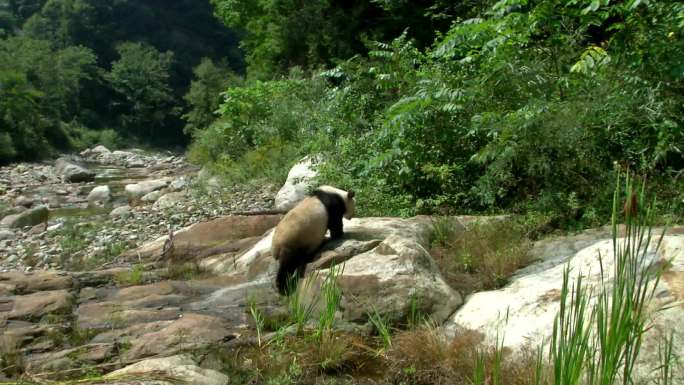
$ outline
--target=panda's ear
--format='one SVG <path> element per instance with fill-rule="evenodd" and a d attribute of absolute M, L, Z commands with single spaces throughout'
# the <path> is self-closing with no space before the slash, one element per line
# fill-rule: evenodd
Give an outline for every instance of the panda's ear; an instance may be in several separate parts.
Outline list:
<path fill-rule="evenodd" d="M 354 191 L 350 190 L 349 189 L 347 196 L 348 194 L 348 198 L 350 198 L 350 199 L 354 197 L 355 193 Z"/>

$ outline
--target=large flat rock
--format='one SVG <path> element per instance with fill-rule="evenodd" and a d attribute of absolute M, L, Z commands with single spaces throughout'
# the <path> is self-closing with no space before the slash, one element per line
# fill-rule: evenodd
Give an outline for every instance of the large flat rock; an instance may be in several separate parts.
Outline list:
<path fill-rule="evenodd" d="M 10 310 L 5 314 L 6 318 L 12 320 L 38 320 L 42 317 L 48 314 L 61 314 L 70 313 L 74 302 L 74 298 L 73 294 L 66 290 L 55 290 L 51 291 L 44 291 L 26 295 L 9 297 L 9 301 L 5 302 L 11 304 Z M 0 318 L 3 316 L 2 307 L 0 303 Z"/>

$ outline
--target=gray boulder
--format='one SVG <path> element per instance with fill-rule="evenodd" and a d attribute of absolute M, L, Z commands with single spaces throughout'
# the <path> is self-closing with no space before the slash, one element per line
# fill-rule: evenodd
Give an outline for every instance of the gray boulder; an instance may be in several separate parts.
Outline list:
<path fill-rule="evenodd" d="M 4 229 L 0 229 L 0 241 L 5 240 L 12 240 L 16 238 L 16 235 L 12 231 Z"/>
<path fill-rule="evenodd" d="M 144 195 L 141 199 L 143 201 L 149 203 L 153 203 L 157 201 L 162 195 L 162 191 L 158 190 L 156 190 Z"/>
<path fill-rule="evenodd" d="M 323 307 L 320 290 L 333 262 L 344 268 L 338 268 L 336 280 L 343 293 L 339 311 L 344 320 L 354 322 L 366 322 L 368 312 L 376 310 L 385 317 L 394 321 L 403 321 L 410 314 L 412 306 L 439 323 L 447 319 L 463 302 L 461 295 L 447 284 L 427 251 L 434 226 L 428 217 L 417 217 L 409 219 L 389 218 L 357 218 L 350 221 L 344 220 L 344 239 L 328 243 L 319 259 L 310 264 L 306 275 L 299 285 L 299 294 L 302 304 L 312 305 L 317 311 Z M 252 284 L 262 283 L 269 287 L 273 286 L 278 263 L 271 255 L 270 250 L 273 231 L 269 231 L 250 248 L 236 253 L 219 253 L 200 262 L 203 267 L 217 273 L 243 275 Z M 219 308 L 229 297 L 234 288 L 227 288 L 225 292 L 215 294 L 206 305 Z"/>
<path fill-rule="evenodd" d="M 163 179 L 157 179 L 155 180 L 150 180 L 144 181 L 134 184 L 130 184 L 125 186 L 125 192 L 128 198 L 132 200 L 136 200 L 140 199 L 144 196 L 154 191 L 159 190 L 167 186 L 168 181 Z"/>
<path fill-rule="evenodd" d="M 43 223 L 47 222 L 49 211 L 46 205 L 40 205 L 33 208 L 29 209 L 17 214 L 7 216 L 0 222 L 0 226 L 11 228 L 18 228 L 34 226 Z"/>
<path fill-rule="evenodd" d="M 118 207 L 112 210 L 109 215 L 114 218 L 119 217 L 126 217 L 130 215 L 131 213 L 131 207 L 127 205 L 119 207 Z"/>
<path fill-rule="evenodd" d="M 15 199 L 15 205 L 29 208 L 30 207 L 36 202 L 36 199 L 22 195 Z"/>
<path fill-rule="evenodd" d="M 154 203 L 153 208 L 158 209 L 165 209 L 173 207 L 184 199 L 184 193 L 180 192 L 172 192 L 163 195 Z"/>
<path fill-rule="evenodd" d="M 86 182 L 93 181 L 96 175 L 96 173 L 85 168 L 65 158 L 58 158 L 55 164 L 55 167 L 57 172 L 61 177 L 63 181 L 73 183 Z"/>

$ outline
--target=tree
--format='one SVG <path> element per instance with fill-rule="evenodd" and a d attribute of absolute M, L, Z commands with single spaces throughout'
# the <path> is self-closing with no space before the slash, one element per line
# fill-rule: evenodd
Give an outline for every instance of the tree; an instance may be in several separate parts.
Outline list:
<path fill-rule="evenodd" d="M 39 12 L 37 12 L 26 21 L 23 27 L 23 31 L 29 36 L 38 39 L 53 41 L 58 47 L 62 48 L 82 42 L 83 40 L 87 40 L 87 36 L 92 33 L 95 29 L 93 21 L 95 8 L 85 0 L 48 0 Z"/>
<path fill-rule="evenodd" d="M 124 42 L 117 47 L 120 59 L 112 63 L 111 71 L 105 74 L 105 78 L 120 98 L 116 103 L 116 107 L 121 109 L 122 125 L 128 129 L 141 130 L 146 127 L 148 136 L 154 134 L 155 130 L 162 126 L 167 116 L 172 113 L 171 106 L 173 98 L 169 84 L 169 71 L 173 57 L 173 53 L 169 51 L 163 53 L 151 46 L 142 43 Z"/>
<path fill-rule="evenodd" d="M 0 41 L 0 69 L 10 70 L 23 74 L 29 81 L 33 87 L 46 95 L 42 103 L 42 110 L 55 121 L 71 118 L 79 112 L 78 97 L 83 81 L 91 79 L 95 76 L 95 67 L 96 57 L 90 49 L 83 47 L 69 47 L 62 49 L 55 49 L 48 41 L 32 39 L 24 36 L 16 36 Z"/>
<path fill-rule="evenodd" d="M 44 132 L 45 123 L 41 116 L 40 103 L 41 93 L 33 88 L 28 82 L 25 74 L 14 71 L 0 69 L 0 162 L 6 162 L 17 156 L 24 157 L 29 157 L 31 152 L 42 151 L 48 147 Z"/>
<path fill-rule="evenodd" d="M 472 8 L 468 1 L 457 7 L 442 0 L 414 1 L 359 1 L 313 0 L 304 2 L 291 0 L 211 0 L 217 14 L 228 26 L 241 29 L 246 33 L 240 44 L 247 52 L 248 75 L 253 78 L 268 79 L 287 72 L 287 67 L 296 66 L 307 68 L 332 64 L 341 59 L 346 59 L 356 54 L 364 54 L 368 51 L 365 43 L 368 39 L 386 41 L 401 34 L 404 29 L 409 29 L 411 38 L 417 39 L 420 48 L 432 43 L 436 32 L 447 30 L 452 18 L 448 16 L 458 8 L 459 16 Z"/>
<path fill-rule="evenodd" d="M 230 86 L 238 85 L 241 81 L 232 71 L 226 62 L 220 62 L 216 64 L 209 58 L 205 57 L 199 65 L 194 69 L 195 79 L 191 81 L 190 88 L 184 99 L 191 109 L 182 117 L 186 122 L 184 133 L 192 133 L 193 131 L 205 128 L 215 119 L 215 112 L 219 106 L 221 100 L 220 93 L 225 90 Z"/>

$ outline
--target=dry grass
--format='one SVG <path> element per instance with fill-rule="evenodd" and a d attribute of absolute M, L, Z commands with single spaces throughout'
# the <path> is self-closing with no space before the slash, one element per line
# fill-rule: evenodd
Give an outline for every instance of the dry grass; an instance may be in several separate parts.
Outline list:
<path fill-rule="evenodd" d="M 383 363 L 382 358 L 376 355 L 376 349 L 368 345 L 362 337 L 340 332 L 330 332 L 321 336 L 314 333 L 307 333 L 302 335 L 278 337 L 259 347 L 257 345 L 235 349 L 221 353 L 223 364 L 222 371 L 230 373 L 236 384 L 270 384 L 274 383 L 307 384 L 316 384 L 334 379 L 351 378 L 357 380 L 367 376 L 371 373 L 381 376 L 381 371 L 377 370 Z"/>
<path fill-rule="evenodd" d="M 412 385 L 461 385 L 471 385 L 476 382 L 474 377 L 479 359 L 484 362 L 484 383 L 489 384 L 494 383 L 495 367 L 497 352 L 495 347 L 489 347 L 482 344 L 482 335 L 475 331 L 464 331 L 452 340 L 448 340 L 434 327 L 424 327 L 419 329 L 402 332 L 394 337 L 393 347 L 388 356 L 390 383 Z M 535 365 L 534 355 L 523 351 L 513 354 L 505 348 L 502 353 L 501 371 L 500 378 L 504 380 L 497 382 L 509 385 L 522 385 L 534 383 Z"/>
<path fill-rule="evenodd" d="M 533 260 L 530 254 L 532 244 L 527 236 L 528 230 L 527 226 L 512 219 L 504 219 L 472 224 L 463 232 L 456 231 L 447 221 L 439 221 L 435 223 L 436 235 L 431 252 L 447 281 L 452 287 L 465 295 L 478 291 L 489 290 L 499 288 L 505 285 L 512 274 L 520 268 L 530 264 Z"/>

